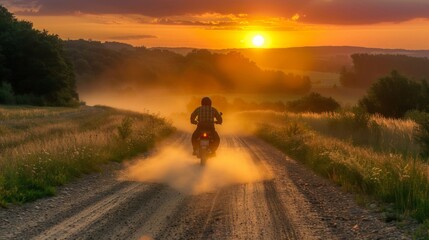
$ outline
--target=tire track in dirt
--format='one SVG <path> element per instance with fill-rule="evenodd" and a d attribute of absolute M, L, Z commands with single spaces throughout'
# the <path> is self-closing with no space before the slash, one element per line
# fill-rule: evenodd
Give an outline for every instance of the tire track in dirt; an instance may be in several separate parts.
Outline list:
<path fill-rule="evenodd" d="M 300 239 L 338 239 L 332 232 L 330 227 L 323 221 L 323 219 L 318 212 L 311 208 L 311 203 L 307 199 L 300 191 L 300 186 L 297 186 L 290 176 L 294 173 L 295 169 L 288 167 L 284 154 L 260 140 L 253 137 L 246 137 L 241 140 L 250 148 L 262 164 L 273 171 L 274 179 L 265 187 L 274 190 L 268 192 L 275 195 L 275 197 L 267 196 L 267 201 L 272 201 L 273 198 L 283 203 L 282 206 L 288 206 L 281 209 L 283 207 L 273 207 L 269 210 L 274 212 L 281 211 L 286 212 L 290 220 L 287 225 L 293 225 L 296 230 L 296 237 Z M 310 175 L 315 175 L 308 170 L 301 173 L 301 177 L 304 179 Z M 276 204 L 272 204 L 272 206 L 276 206 Z"/>
<path fill-rule="evenodd" d="M 169 212 L 158 211 L 163 209 L 168 211 L 170 207 L 175 208 L 181 199 L 180 195 L 181 194 L 166 186 L 157 184 L 146 191 L 141 191 L 128 199 L 126 203 L 119 206 L 115 209 L 111 211 L 106 215 L 84 229 L 78 234 L 70 238 L 75 239 L 83 235 L 89 239 L 138 239 L 142 236 L 151 236 L 151 232 L 155 229 L 147 227 L 155 225 L 162 227 L 165 216 L 164 214 Z M 143 229 L 142 235 L 139 235 L 139 229 Z"/>
<path fill-rule="evenodd" d="M 274 184 L 274 179 L 266 180 L 261 183 L 257 183 L 251 184 L 252 191 L 249 192 L 255 196 L 252 198 L 254 204 L 259 203 L 260 207 L 254 209 L 259 211 L 259 220 L 264 219 L 263 215 L 269 213 L 269 220 L 259 226 L 264 228 L 259 231 L 260 234 L 265 232 L 267 236 L 263 236 L 263 238 L 276 239 L 299 239 L 297 234 L 292 224 L 287 210 L 278 196 L 276 188 Z M 237 137 L 236 139 L 237 145 L 241 145 L 252 157 L 253 161 L 259 166 L 263 174 L 269 174 L 270 170 L 266 165 L 264 160 L 264 156 L 262 156 L 256 151 L 257 147 L 249 144 L 242 138 Z M 262 209 L 261 206 L 261 202 L 264 203 Z M 268 228 L 272 231 L 267 231 Z"/>
<path fill-rule="evenodd" d="M 82 230 L 107 214 L 119 205 L 123 204 L 135 193 L 142 190 L 143 186 L 145 191 L 148 187 L 138 183 L 133 183 L 129 185 L 109 196 L 97 202 L 95 202 L 78 213 L 70 217 L 65 219 L 59 223 L 43 232 L 39 236 L 33 239 L 65 239 L 69 238 L 75 234 L 82 232 Z"/>
<path fill-rule="evenodd" d="M 244 184 L 239 184 L 223 188 L 213 193 L 206 193 L 195 196 L 189 196 L 184 203 L 173 216 L 171 221 L 168 223 L 169 229 L 156 237 L 156 239 L 298 239 L 297 235 L 291 224 L 284 206 L 276 194 L 276 190 L 273 184 L 269 181 Z M 245 151 L 250 152 L 255 163 L 260 162 L 260 158 L 256 155 L 242 139 L 230 136 L 222 139 L 226 146 L 221 146 L 235 149 L 239 151 Z"/>
<path fill-rule="evenodd" d="M 228 215 L 224 206 L 228 206 L 228 197 L 231 194 L 228 194 L 226 189 L 221 189 L 213 192 L 187 196 L 182 203 L 171 216 L 164 230 L 155 236 L 155 239 L 227 239 L 228 233 L 231 232 L 227 230 L 230 225 L 228 219 Z M 230 146 L 233 142 L 227 138 L 223 138 L 220 147 Z M 214 232 L 219 229 L 223 230 L 219 232 Z M 222 226 L 218 226 L 219 222 Z"/>
<path fill-rule="evenodd" d="M 75 199 L 75 202 L 69 202 L 67 206 L 62 206 L 62 208 L 57 209 L 58 213 L 49 217 L 51 218 L 41 219 L 37 219 L 31 223 L 25 222 L 22 227 L 20 232 L 12 237 L 18 239 L 24 239 L 29 237 L 27 236 L 35 236 L 40 233 L 41 230 L 46 230 L 54 226 L 66 218 L 70 218 L 79 213 L 83 209 L 91 206 L 96 202 L 102 201 L 104 198 L 122 190 L 127 187 L 128 183 L 119 183 L 119 182 L 105 188 L 101 188 L 101 191 L 96 192 L 90 196 L 81 196 L 82 198 Z"/>
<path fill-rule="evenodd" d="M 331 184 L 317 176 L 265 143 L 252 137 L 223 136 L 221 146 L 230 150 L 248 153 L 262 174 L 272 173 L 273 178 L 257 182 L 231 185 L 203 193 L 191 195 L 180 192 L 164 184 L 156 183 L 120 182 L 113 175 L 106 181 L 109 185 L 100 185 L 96 195 L 89 195 L 83 183 L 80 192 L 84 198 L 80 199 L 79 191 L 74 192 L 74 198 L 68 198 L 70 206 L 61 208 L 59 214 L 54 214 L 52 218 L 37 219 L 37 211 L 27 219 L 34 218 L 31 224 L 21 228 L 19 234 L 6 234 L 0 230 L 0 238 L 11 239 L 137 239 L 147 238 L 152 239 L 279 239 L 373 239 L 394 236 L 390 239 L 401 239 L 400 232 L 386 232 L 388 228 L 376 219 L 372 218 Z M 190 134 L 180 133 L 166 142 L 166 146 L 175 146 L 184 147 L 190 151 Z M 380 232 L 353 232 L 350 227 L 363 216 L 369 221 L 363 224 L 374 225 L 373 229 L 379 228 Z M 345 219 L 343 223 L 334 224 L 340 216 Z M 358 211 L 358 217 L 353 218 L 351 211 Z M 199 164 L 196 157 L 195 164 Z"/>

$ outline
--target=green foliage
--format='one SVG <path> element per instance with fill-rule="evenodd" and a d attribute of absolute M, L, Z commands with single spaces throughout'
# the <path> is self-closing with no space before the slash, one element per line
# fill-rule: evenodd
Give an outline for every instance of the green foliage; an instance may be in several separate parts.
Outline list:
<path fill-rule="evenodd" d="M 0 48 L 0 82 L 4 82 L 11 77 L 9 71 L 6 66 L 6 57 L 3 55 L 1 45 Z"/>
<path fill-rule="evenodd" d="M 3 82 L 2 81 L 0 88 L 0 104 L 9 104 L 7 105 L 15 104 L 16 102 L 14 94 L 12 87 L 9 83 Z"/>
<path fill-rule="evenodd" d="M 429 240 L 429 220 L 427 220 L 413 232 L 413 239 L 424 240 Z"/>
<path fill-rule="evenodd" d="M 292 156 L 300 158 L 304 157 L 307 153 L 308 149 L 306 147 L 305 142 L 309 135 L 308 136 L 309 131 L 302 124 L 295 122 L 290 122 L 284 126 L 276 129 L 269 125 L 261 125 L 257 131 L 257 135 L 267 140 L 267 139 L 276 146 L 284 150 Z"/>
<path fill-rule="evenodd" d="M 422 91 L 422 84 L 412 81 L 411 81 L 394 70 L 391 75 L 380 79 L 370 87 L 366 96 L 359 101 L 359 105 L 364 108 L 370 113 L 378 113 L 386 117 L 399 118 L 404 116 L 407 111 L 421 108 L 421 104 L 427 96 L 423 96 Z"/>
<path fill-rule="evenodd" d="M 343 68 L 340 73 L 340 81 L 343 86 L 349 87 L 366 88 L 375 82 L 380 78 L 389 74 L 393 70 L 395 69 L 408 77 L 416 79 L 429 79 L 429 59 L 421 57 L 412 57 L 404 55 L 373 54 L 372 54 L 352 54 L 353 65 L 354 65 L 352 69 Z"/>
<path fill-rule="evenodd" d="M 71 64 L 64 58 L 63 42 L 58 36 L 49 34 L 47 31 L 41 31 L 33 29 L 32 23 L 24 21 L 19 21 L 11 14 L 4 7 L 0 6 L 0 73 L 3 73 L 0 80 L 10 83 L 16 95 L 33 96 L 38 101 L 29 104 L 44 105 L 75 106 L 78 102 L 78 96 L 76 92 L 75 79 L 74 73 Z M 34 98 L 24 97 L 27 100 Z"/>
<path fill-rule="evenodd" d="M 318 113 L 327 112 L 331 112 L 335 111 L 340 108 L 340 107 L 339 103 L 332 98 L 330 97 L 324 97 L 322 96 L 318 93 L 310 93 L 310 94 L 300 99 L 293 101 L 289 102 L 287 105 L 288 110 L 292 111 L 293 112 L 313 112 Z"/>
<path fill-rule="evenodd" d="M 404 116 L 404 119 L 408 119 L 413 121 L 417 123 L 421 123 L 422 122 L 426 120 L 424 119 L 429 119 L 429 113 L 417 110 L 409 110 L 411 111 L 407 111 Z"/>

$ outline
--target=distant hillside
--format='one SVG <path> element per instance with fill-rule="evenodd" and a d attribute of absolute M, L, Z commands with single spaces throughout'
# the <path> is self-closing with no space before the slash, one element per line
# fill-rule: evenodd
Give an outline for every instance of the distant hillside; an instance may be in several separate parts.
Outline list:
<path fill-rule="evenodd" d="M 289 69 L 307 71 L 334 72 L 338 74 L 343 67 L 352 67 L 352 62 L 351 55 L 359 53 L 362 54 L 384 54 L 397 55 L 397 54 L 415 57 L 429 57 L 429 50 L 415 50 L 393 49 L 386 49 L 370 48 L 347 46 L 319 46 L 315 47 L 302 47 L 284 48 L 262 49 L 256 49 L 252 48 L 246 49 L 237 49 L 209 50 L 218 53 L 225 53 L 233 51 L 239 52 L 256 63 L 259 67 L 274 69 L 280 69 L 284 70 Z M 185 55 L 193 50 L 192 48 L 158 48 L 171 51 L 184 55 Z"/>
<path fill-rule="evenodd" d="M 103 88 L 128 91 L 137 91 L 153 89 L 165 89 L 177 92 L 196 93 L 272 93 L 285 94 L 289 93 L 300 94 L 308 92 L 312 86 L 309 77 L 279 71 L 262 69 L 240 53 L 235 52 L 221 53 L 216 53 L 205 50 L 196 50 L 183 55 L 170 51 L 159 49 L 148 49 L 144 47 L 133 47 L 129 45 L 118 43 L 103 43 L 95 41 L 71 40 L 64 43 L 65 48 L 68 59 L 72 62 L 77 76 L 79 90 L 99 90 Z"/>

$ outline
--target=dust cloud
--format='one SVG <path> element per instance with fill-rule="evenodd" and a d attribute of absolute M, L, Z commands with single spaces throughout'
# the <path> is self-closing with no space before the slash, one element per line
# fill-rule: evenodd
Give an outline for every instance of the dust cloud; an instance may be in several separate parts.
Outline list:
<path fill-rule="evenodd" d="M 178 94 L 173 93 L 166 90 L 159 90 L 148 90 L 140 92 L 105 92 L 86 94 L 81 94 L 86 103 L 90 105 L 104 105 L 138 112 L 154 114 L 164 118 L 170 122 L 180 131 L 189 133 L 194 131 L 196 126 L 189 123 L 192 110 L 200 106 L 199 102 L 202 96 Z M 259 123 L 273 122 L 281 113 L 269 110 L 232 110 L 225 103 L 227 96 L 223 99 L 218 97 L 209 96 L 213 98 L 213 106 L 223 113 L 223 124 L 214 126 L 221 136 L 227 134 L 232 135 L 236 134 L 243 135 L 252 135 L 256 129 Z M 235 95 L 232 97 L 246 99 L 246 96 Z M 195 102 L 190 101 L 195 97 L 199 100 Z"/>
<path fill-rule="evenodd" d="M 146 159 L 137 160 L 133 165 L 127 167 L 125 171 L 121 174 L 120 180 L 160 183 L 164 183 L 181 192 L 187 194 L 197 194 L 207 192 L 211 192 L 223 187 L 238 184 L 251 183 L 261 181 L 272 178 L 268 170 L 257 164 L 252 161 L 251 157 L 248 153 L 238 149 L 224 148 L 220 148 L 217 152 L 217 156 L 208 160 L 206 166 L 202 167 L 199 163 L 199 159 L 191 155 L 189 151 L 182 147 L 165 147 L 153 156 Z"/>

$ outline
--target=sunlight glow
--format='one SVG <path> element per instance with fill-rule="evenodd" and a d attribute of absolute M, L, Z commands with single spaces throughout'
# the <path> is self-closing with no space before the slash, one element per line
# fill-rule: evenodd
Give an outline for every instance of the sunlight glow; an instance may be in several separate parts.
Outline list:
<path fill-rule="evenodd" d="M 253 37 L 252 42 L 255 47 L 261 47 L 263 46 L 265 42 L 265 38 L 261 35 L 257 35 Z"/>

